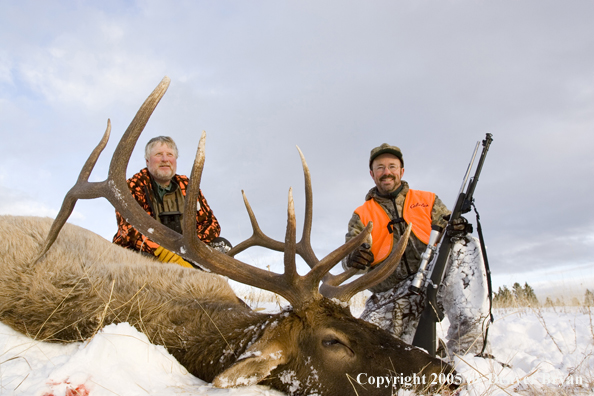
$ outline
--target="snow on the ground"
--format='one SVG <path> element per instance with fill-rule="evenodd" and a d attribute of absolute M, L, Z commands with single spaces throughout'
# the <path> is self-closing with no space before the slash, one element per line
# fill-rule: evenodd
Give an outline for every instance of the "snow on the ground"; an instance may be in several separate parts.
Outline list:
<path fill-rule="evenodd" d="M 215 389 L 209 384 L 189 374 L 163 347 L 151 344 L 146 336 L 125 323 L 107 326 L 88 342 L 63 345 L 37 342 L 16 332 L 0 323 L 0 394 L 5 395 L 72 396 L 131 395 L 251 395 L 255 396 L 268 395 L 272 396 L 283 394 L 261 386 L 229 390 Z"/>
<path fill-rule="evenodd" d="M 594 394 L 594 325 L 592 316 L 593 312 L 583 308 L 559 308 L 555 309 L 534 309 L 496 310 L 496 320 L 489 332 L 489 338 L 493 354 L 496 360 L 487 360 L 469 355 L 456 358 L 456 368 L 470 384 L 465 395 L 513 395 L 531 389 L 552 392 L 556 390 L 560 394 Z"/>
<path fill-rule="evenodd" d="M 62 345 L 37 342 L 16 332 L 0 323 L 0 395 L 66 396 L 159 395 L 219 395 L 278 396 L 282 394 L 261 385 L 234 389 L 217 389 L 188 373 L 163 347 L 150 344 L 145 336 L 127 324 L 109 325 L 87 342 Z M 500 310 L 496 312 L 496 321 L 491 327 L 489 335 L 493 354 L 497 361 L 478 358 L 471 355 L 456 357 L 456 368 L 470 383 L 467 389 L 460 392 L 460 396 L 499 395 L 520 395 L 531 388 L 537 390 L 533 394 L 552 392 L 546 394 L 594 394 L 594 332 L 591 314 L 583 309 L 557 309 L 557 313 L 552 310 Z M 445 334 L 447 322 L 439 328 L 439 334 Z M 498 362 L 509 364 L 511 368 L 505 367 Z"/>

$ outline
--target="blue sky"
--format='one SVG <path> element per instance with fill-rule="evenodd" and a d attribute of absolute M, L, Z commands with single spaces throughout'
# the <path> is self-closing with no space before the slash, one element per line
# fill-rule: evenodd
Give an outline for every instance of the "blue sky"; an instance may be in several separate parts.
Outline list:
<path fill-rule="evenodd" d="M 303 215 L 303 182 L 296 144 L 303 150 L 312 172 L 315 202 L 313 244 L 320 257 L 342 244 L 349 217 L 373 185 L 366 166 L 370 149 L 385 142 L 402 147 L 405 159 L 405 179 L 416 189 L 434 191 L 451 208 L 475 143 L 490 132 L 495 137 L 476 194 L 496 285 L 535 280 L 560 281 L 572 288 L 576 274 L 583 286 L 593 288 L 594 217 L 590 198 L 594 192 L 594 133 L 594 2 L 514 1 L 483 2 L 459 1 L 284 1 L 123 1 L 1 1 L 0 21 L 0 129 L 6 145 L 0 160 L 0 213 L 54 215 L 90 151 L 103 134 L 108 117 L 113 123 L 112 138 L 91 179 L 104 180 L 111 151 L 142 102 L 165 75 L 173 79 L 170 88 L 148 124 L 128 167 L 129 176 L 143 167 L 142 148 L 150 136 L 171 135 L 180 145 L 179 173 L 188 173 L 201 130 L 207 130 L 207 158 L 202 188 L 223 227 L 223 235 L 235 244 L 252 234 L 239 191 L 245 190 L 264 230 L 277 239 L 284 238 L 287 192 L 293 186 L 298 218 Z M 113 210 L 106 201 L 80 202 L 71 220 L 110 239 L 115 232 Z M 244 255 L 245 260 L 261 266 L 281 264 L 276 255 L 257 249 Z"/>

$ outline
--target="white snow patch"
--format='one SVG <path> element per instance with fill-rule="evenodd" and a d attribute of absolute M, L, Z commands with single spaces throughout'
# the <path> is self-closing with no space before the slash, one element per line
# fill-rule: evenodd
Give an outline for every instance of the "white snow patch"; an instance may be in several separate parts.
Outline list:
<path fill-rule="evenodd" d="M 0 323 L 0 395 L 35 395 L 52 394 L 56 396 L 75 394 L 98 396 L 129 395 L 148 395 L 161 396 L 184 395 L 217 395 L 280 396 L 284 394 L 266 387 L 254 385 L 247 387 L 228 389 L 218 389 L 190 374 L 162 347 L 150 343 L 145 335 L 126 323 L 107 326 L 89 341 L 83 343 L 55 344 L 35 341 Z"/>
<path fill-rule="evenodd" d="M 348 308 L 350 303 L 342 301 L 336 298 L 332 298 L 331 301 L 340 306 L 344 308 Z"/>
<path fill-rule="evenodd" d="M 0 395 L 40 395 L 44 394 L 65 395 L 68 390 L 87 389 L 92 396 L 110 396 L 114 394 L 167 396 L 178 395 L 216 395 L 279 396 L 283 394 L 263 386 L 253 385 L 239 388 L 219 389 L 191 375 L 162 347 L 150 344 L 145 336 L 127 324 L 109 325 L 88 342 L 61 345 L 33 341 L 0 323 Z M 455 357 L 456 370 L 471 383 L 458 396 L 473 396 L 485 394 L 491 396 L 522 396 L 528 387 L 539 389 L 545 387 L 558 390 L 575 390 L 580 394 L 594 394 L 594 330 L 590 319 L 594 313 L 584 308 L 558 308 L 552 309 L 495 310 L 495 323 L 490 327 L 489 337 L 493 354 L 497 360 L 487 360 L 469 355 Z M 285 371 L 282 379 L 296 389 L 298 385 L 294 372 Z M 449 326 L 446 318 L 438 327 L 438 335 L 443 338 Z M 499 362 L 510 364 L 511 368 L 504 367 Z M 270 303 L 270 311 L 274 310 L 275 303 Z"/>
<path fill-rule="evenodd" d="M 299 390 L 301 386 L 301 385 L 300 381 L 296 378 L 296 374 L 294 371 L 290 370 L 286 370 L 281 373 L 280 372 L 279 379 L 285 384 L 290 384 L 289 390 L 291 394 Z"/>

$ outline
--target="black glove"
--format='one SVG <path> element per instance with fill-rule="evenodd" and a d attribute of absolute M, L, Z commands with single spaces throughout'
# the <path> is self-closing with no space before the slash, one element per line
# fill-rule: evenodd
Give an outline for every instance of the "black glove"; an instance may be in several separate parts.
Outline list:
<path fill-rule="evenodd" d="M 226 254 L 227 253 L 232 249 L 232 244 L 226 239 L 222 237 L 218 237 L 213 240 L 213 241 L 209 243 L 209 246 L 221 252 Z"/>
<path fill-rule="evenodd" d="M 472 224 L 469 224 L 466 218 L 460 216 L 452 221 L 452 227 L 448 230 L 447 235 L 451 237 L 460 237 L 466 234 L 470 234 L 473 232 L 473 228 Z M 450 220 L 450 215 L 446 215 L 448 216 L 444 216 L 444 219 L 448 221 Z"/>
<path fill-rule="evenodd" d="M 372 247 L 367 243 L 363 243 L 359 248 L 350 254 L 347 260 L 347 266 L 363 270 L 367 269 L 374 261 L 374 256 L 370 249 Z"/>

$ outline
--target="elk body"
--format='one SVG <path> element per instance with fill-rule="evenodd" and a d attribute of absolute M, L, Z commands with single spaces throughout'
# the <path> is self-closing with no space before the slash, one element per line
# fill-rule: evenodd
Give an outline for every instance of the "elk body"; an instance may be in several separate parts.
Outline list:
<path fill-rule="evenodd" d="M 262 383 L 294 395 L 392 395 L 392 386 L 359 385 L 356 378 L 417 376 L 428 380 L 432 374 L 453 372 L 452 368 L 441 361 L 392 337 L 389 333 L 351 315 L 346 303 L 355 293 L 388 276 L 400 258 L 407 241 L 402 239 L 389 259 L 371 273 L 347 284 L 342 284 L 352 273 L 334 276 L 327 272 L 366 237 L 370 227 L 359 239 L 344 245 L 321 260 L 316 259 L 309 242 L 311 223 L 311 188 L 308 168 L 303 161 L 306 180 L 306 218 L 303 239 L 296 244 L 294 210 L 289 199 L 287 235 L 284 243 L 273 240 L 262 234 L 246 199 L 246 204 L 254 230 L 254 236 L 236 247 L 228 256 L 212 250 L 198 240 L 194 232 L 184 232 L 183 236 L 164 227 L 142 211 L 128 192 L 125 182 L 125 167 L 136 140 L 168 85 L 166 78 L 142 106 L 120 142 L 113 157 L 108 181 L 90 184 L 87 179 L 109 135 L 109 129 L 83 169 L 76 186 L 69 192 L 55 221 L 46 218 L 0 216 L 0 321 L 35 339 L 53 342 L 72 342 L 90 338 L 103 326 L 111 323 L 128 322 L 147 335 L 151 342 L 164 346 L 189 372 L 222 388 Z M 65 223 L 78 198 L 93 198 L 105 196 L 134 226 L 160 244 L 211 271 L 207 272 L 158 262 L 112 244 L 88 230 Z M 292 306 L 279 314 L 256 313 L 237 298 L 225 279 L 215 273 L 281 294 Z M 250 266 L 231 256 L 254 244 L 285 252 L 285 273 L 277 274 Z M 186 213 L 195 212 L 195 198 L 190 191 L 197 192 L 204 160 L 204 142 L 202 138 L 186 199 Z M 296 273 L 295 254 L 300 254 L 312 269 L 304 277 Z M 190 230 L 195 226 L 189 221 L 183 228 Z"/>

